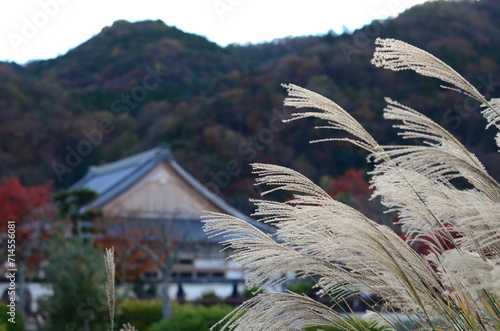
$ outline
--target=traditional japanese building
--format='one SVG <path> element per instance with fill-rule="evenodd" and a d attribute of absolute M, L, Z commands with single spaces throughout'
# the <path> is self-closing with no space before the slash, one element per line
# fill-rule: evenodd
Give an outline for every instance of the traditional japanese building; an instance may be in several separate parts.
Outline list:
<path fill-rule="evenodd" d="M 133 222 L 140 220 L 168 227 L 168 231 L 181 242 L 181 247 L 171 272 L 172 283 L 182 284 L 182 290 L 188 300 L 195 299 L 205 292 L 212 291 L 222 297 L 230 296 L 235 289 L 235 283 L 241 289 L 243 282 L 243 273 L 232 261 L 227 259 L 228 251 L 221 252 L 220 238 L 208 238 L 203 231 L 201 216 L 209 212 L 219 212 L 231 215 L 247 221 L 265 232 L 272 232 L 273 228 L 265 224 L 258 222 L 235 209 L 209 190 L 178 164 L 169 149 L 164 147 L 158 147 L 105 165 L 91 167 L 86 175 L 71 188 L 88 188 L 97 192 L 100 196 L 81 211 L 83 212 L 92 208 L 101 210 L 104 218 Z M 178 294 L 179 286 L 170 286 L 171 298 Z M 154 270 L 148 272 L 149 277 L 154 277 Z"/>

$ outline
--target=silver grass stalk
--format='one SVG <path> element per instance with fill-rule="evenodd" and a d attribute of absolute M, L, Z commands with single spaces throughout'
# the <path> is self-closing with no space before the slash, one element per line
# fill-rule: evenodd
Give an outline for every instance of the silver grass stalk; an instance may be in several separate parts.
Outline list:
<path fill-rule="evenodd" d="M 325 326 L 336 327 L 343 330 L 360 330 L 354 326 L 347 323 L 343 317 L 328 307 L 306 296 L 290 293 L 284 293 L 268 292 L 259 295 L 245 302 L 213 327 L 214 328 L 218 325 L 222 325 L 222 329 L 233 330 L 295 330 L 318 326 Z"/>
<path fill-rule="evenodd" d="M 393 126 L 403 131 L 397 133 L 405 139 L 423 139 L 426 146 L 406 146 L 386 147 L 382 157 L 386 158 L 388 151 L 393 163 L 398 163 L 399 168 L 412 169 L 420 168 L 417 172 L 431 178 L 433 181 L 440 182 L 450 185 L 451 180 L 461 177 L 466 179 L 477 189 L 486 193 L 493 199 L 498 199 L 498 193 L 499 187 L 497 182 L 489 176 L 481 162 L 471 153 L 452 135 L 439 125 L 420 113 L 408 107 L 402 105 L 386 97 L 388 105 L 384 110 L 384 118 L 392 120 L 400 120 L 402 124 Z M 437 153 L 442 157 L 436 158 Z M 373 153 L 374 157 L 380 153 Z"/>
<path fill-rule="evenodd" d="M 381 67 L 395 71 L 406 70 L 413 70 L 422 75 L 439 79 L 450 84 L 455 87 L 443 86 L 442 87 L 460 92 L 473 98 L 480 102 L 485 109 L 481 112 L 488 122 L 487 128 L 492 125 L 500 129 L 500 99 L 493 99 L 488 102 L 484 96 L 471 84 L 463 77 L 445 63 L 428 52 L 399 40 L 389 38 L 385 39 L 377 38 L 375 44 L 381 47 L 376 48 L 372 62 L 376 67 Z"/>
<path fill-rule="evenodd" d="M 343 140 L 350 141 L 370 152 L 379 164 L 377 165 L 380 175 L 384 175 L 382 182 L 387 182 L 389 186 L 386 193 L 395 192 L 396 201 L 385 198 L 383 201 L 395 211 L 402 209 L 410 218 L 416 213 L 416 219 L 426 223 L 431 228 L 430 235 L 433 241 L 439 241 L 434 234 L 436 227 L 443 232 L 445 237 L 451 238 L 451 234 L 444 228 L 435 215 L 433 210 L 429 208 L 428 203 L 416 189 L 415 180 L 416 173 L 399 166 L 391 158 L 391 154 L 399 152 L 390 150 L 396 148 L 418 148 L 416 147 L 395 147 L 391 146 L 381 147 L 370 134 L 343 109 L 334 103 L 325 101 L 325 98 L 315 93 L 294 85 L 285 85 L 291 97 L 285 99 L 285 105 L 299 107 L 312 107 L 320 111 L 309 111 L 292 114 L 292 121 L 299 118 L 312 117 L 327 120 L 330 125 L 321 128 L 339 129 L 354 136 L 359 139 L 346 138 L 334 139 L 325 139 L 320 141 L 337 140 Z M 398 208 L 402 202 L 397 199 L 409 200 L 411 202 L 402 205 L 408 208 Z M 405 153 L 401 153 L 401 157 L 397 161 L 402 161 Z M 429 155 L 426 149 L 420 155 Z M 418 230 L 413 235 L 420 237 Z M 428 163 L 423 161 L 424 170 Z M 374 182 L 379 178 L 375 176 L 373 180 Z M 403 216 L 403 223 L 406 218 Z"/>
<path fill-rule="evenodd" d="M 385 39 L 377 38 L 375 44 L 381 47 L 376 48 L 372 62 L 376 67 L 381 67 L 395 71 L 406 70 L 412 70 L 424 76 L 437 78 L 454 86 L 456 90 L 485 103 L 488 101 L 463 77 L 445 63 L 431 54 L 419 48 L 399 40 L 389 38 Z"/>
<path fill-rule="evenodd" d="M 377 323 L 378 325 L 385 326 L 388 328 L 391 328 L 392 326 L 385 318 L 378 313 L 377 313 L 373 311 L 367 311 L 362 317 L 363 320 L 369 321 L 373 321 Z"/>
<path fill-rule="evenodd" d="M 106 273 L 107 278 L 106 283 L 106 287 L 108 307 L 109 311 L 111 326 L 111 330 L 115 329 L 114 328 L 114 324 L 115 302 L 115 272 L 114 251 L 114 247 L 106 249 L 104 257 Z"/>
<path fill-rule="evenodd" d="M 347 112 L 335 103 L 314 92 L 289 84 L 285 106 L 314 109 L 292 114 L 292 120 L 309 117 L 327 120 L 328 128 L 344 131 L 349 137 L 322 140 L 344 140 L 369 151 L 375 166 L 371 183 L 382 202 L 390 211 L 397 212 L 409 242 L 422 241 L 430 247 L 430 253 L 424 257 L 420 255 L 390 229 L 374 222 L 356 210 L 335 200 L 304 176 L 292 170 L 276 165 L 253 164 L 254 173 L 258 175 L 257 184 L 270 187 L 264 194 L 279 190 L 293 192 L 292 198 L 285 202 L 254 200 L 257 207 L 254 215 L 277 228 L 273 236 L 263 233 L 246 222 L 226 215 L 211 213 L 205 219 L 205 231 L 212 236 L 224 236 L 223 245 L 233 250 L 232 258 L 246 270 L 246 285 L 263 289 L 268 286 L 280 284 L 293 277 L 315 277 L 320 293 L 340 302 L 350 295 L 368 291 L 385 299 L 385 311 L 390 314 L 396 310 L 421 323 L 422 329 L 439 330 L 495 330 L 500 328 L 500 217 L 500 186 L 487 172 L 479 160 L 448 132 L 428 118 L 414 110 L 389 99 L 384 115 L 386 119 L 401 121 L 396 126 L 403 138 L 421 140 L 424 144 L 411 146 L 382 146 Z M 281 293 L 264 293 L 243 304 L 221 322 L 222 329 L 239 330 L 299 329 L 316 325 L 333 326 L 348 330 L 365 328 L 350 324 L 328 307 L 301 296 Z M 456 87 L 452 88 L 475 98 L 485 104 L 488 110 L 483 112 L 490 125 L 498 126 L 497 99 L 488 102 L 460 75 L 432 55 L 400 41 L 378 39 L 377 44 L 383 46 L 375 52 L 373 64 L 394 70 L 412 69 L 424 75 L 438 78 Z M 472 187 L 461 191 L 454 186 L 454 181 L 459 178 L 468 180 Z"/>
<path fill-rule="evenodd" d="M 137 329 L 133 326 L 131 324 L 127 323 L 128 324 L 124 324 L 120 329 L 120 331 L 137 331 Z"/>
<path fill-rule="evenodd" d="M 283 121 L 285 122 L 310 117 L 314 117 L 325 120 L 329 123 L 329 126 L 317 127 L 318 128 L 324 128 L 340 130 L 350 134 L 356 138 L 330 138 L 313 142 L 336 141 L 348 141 L 368 151 L 372 152 L 379 151 L 379 146 L 375 139 L 347 112 L 334 102 L 316 93 L 293 84 L 282 84 L 287 89 L 289 97 L 285 99 L 284 105 L 299 108 L 315 108 L 321 111 L 299 112 L 292 114 L 292 119 Z"/>
<path fill-rule="evenodd" d="M 296 276 L 289 273 L 294 271 L 303 277 L 307 277 L 317 274 L 324 274 L 335 277 L 334 269 L 339 267 L 331 263 L 300 252 L 278 243 L 270 237 L 244 221 L 224 214 L 211 213 L 205 217 L 205 230 L 209 236 L 222 236 L 226 238 L 222 244 L 233 249 L 235 253 L 231 257 L 239 266 L 244 266 L 247 272 L 245 279 L 248 288 L 266 289 L 266 287 L 279 285 Z"/>

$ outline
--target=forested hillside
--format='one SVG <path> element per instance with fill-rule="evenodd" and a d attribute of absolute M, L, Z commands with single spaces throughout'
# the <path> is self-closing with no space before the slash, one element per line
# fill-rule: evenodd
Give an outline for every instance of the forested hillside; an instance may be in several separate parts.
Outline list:
<path fill-rule="evenodd" d="M 223 197 L 240 209 L 249 212 L 248 197 L 257 197 L 248 162 L 270 162 L 288 166 L 298 170 L 317 182 L 328 183 L 330 177 L 344 173 L 347 169 L 364 167 L 365 154 L 360 150 L 341 143 L 308 144 L 309 140 L 333 136 L 336 132 L 312 129 L 316 123 L 308 120 L 282 125 L 279 121 L 288 115 L 282 105 L 285 95 L 280 83 L 293 83 L 318 92 L 334 100 L 364 124 L 371 133 L 383 143 L 393 143 L 398 140 L 390 123 L 382 120 L 384 97 L 389 97 L 426 114 L 448 129 L 477 154 L 496 178 L 500 177 L 500 162 L 491 133 L 484 134 L 485 122 L 479 113 L 479 105 L 453 91 L 440 89 L 438 81 L 409 72 L 397 73 L 373 67 L 370 63 L 376 37 L 400 39 L 433 53 L 459 72 L 488 97 L 500 97 L 500 2 L 493 0 L 455 2 L 437 1 L 414 7 L 394 19 L 375 22 L 351 34 L 287 38 L 270 43 L 246 46 L 231 45 L 223 48 L 199 36 L 182 32 L 159 21 L 132 22 L 118 21 L 90 40 L 56 59 L 32 62 L 24 66 L 0 62 L 0 176 L 5 177 L 19 176 L 25 184 L 38 184 L 52 178 L 57 187 L 66 187 L 84 175 L 88 166 L 106 163 L 165 143 L 170 145 L 178 161 L 202 182 L 217 184 Z"/>

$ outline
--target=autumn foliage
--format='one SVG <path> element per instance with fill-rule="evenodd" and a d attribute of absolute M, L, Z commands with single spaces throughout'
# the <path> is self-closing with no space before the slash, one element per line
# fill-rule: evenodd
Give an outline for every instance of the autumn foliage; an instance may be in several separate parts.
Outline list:
<path fill-rule="evenodd" d="M 37 266 L 43 256 L 40 240 L 48 238 L 53 232 L 54 210 L 51 197 L 52 195 L 52 187 L 50 183 L 45 185 L 31 186 L 23 186 L 18 178 L 11 178 L 0 181 L 0 222 L 1 226 L 0 235 L 2 238 L 7 232 L 7 226 L 8 222 L 15 222 L 16 226 L 15 230 L 16 240 L 16 260 L 21 263 L 27 263 L 29 269 Z"/>
<path fill-rule="evenodd" d="M 330 182 L 330 189 L 326 191 L 332 197 L 357 209 L 358 210 L 370 215 L 377 214 L 378 210 L 374 210 L 374 205 L 369 200 L 373 192 L 364 176 L 365 176 L 365 171 L 361 169 L 350 169 Z"/>
<path fill-rule="evenodd" d="M 128 222 L 119 218 L 101 218 L 94 227 L 94 231 L 99 234 L 96 239 L 96 244 L 104 248 L 114 248 L 115 256 L 115 261 L 117 268 L 117 278 L 121 281 L 132 281 L 144 275 L 145 273 L 154 269 L 155 263 L 145 250 L 139 247 L 148 247 L 153 252 L 158 253 L 158 258 L 163 261 L 166 257 L 162 255 L 168 256 L 171 252 L 164 251 L 159 247 L 154 247 L 158 240 L 152 240 L 154 234 L 162 233 L 159 228 L 138 220 Z"/>
<path fill-rule="evenodd" d="M 42 214 L 46 215 L 51 212 L 49 206 L 51 199 L 51 184 L 42 185 L 27 187 L 22 185 L 18 178 L 9 178 L 0 182 L 0 215 L 2 215 L 1 222 L 6 223 L 10 221 L 21 222 L 26 219 L 35 217 Z M 2 227 L 2 231 L 4 231 L 6 227 Z"/>
<path fill-rule="evenodd" d="M 331 187 L 328 193 L 333 197 L 335 197 L 344 194 L 371 194 L 373 191 L 369 186 L 368 182 L 364 178 L 364 171 L 360 170 L 350 169 L 336 179 L 332 180 Z"/>

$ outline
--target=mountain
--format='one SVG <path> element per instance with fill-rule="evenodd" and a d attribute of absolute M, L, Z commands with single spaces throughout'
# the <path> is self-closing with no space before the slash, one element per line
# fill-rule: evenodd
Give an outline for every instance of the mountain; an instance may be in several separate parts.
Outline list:
<path fill-rule="evenodd" d="M 282 106 L 285 92 L 280 83 L 293 83 L 318 92 L 332 99 L 349 111 L 380 141 L 388 144 L 400 141 L 390 123 L 383 120 L 384 97 L 389 97 L 424 113 L 448 129 L 477 154 L 496 179 L 500 177 L 500 161 L 493 139 L 493 129 L 484 133 L 485 122 L 479 113 L 479 105 L 455 92 L 438 88 L 441 82 L 409 72 L 396 73 L 373 67 L 370 63 L 376 37 L 400 39 L 433 53 L 459 72 L 488 97 L 499 96 L 500 20 L 500 2 L 493 0 L 475 1 L 435 1 L 416 6 L 392 19 L 374 22 L 350 34 L 313 36 L 281 39 L 273 42 L 247 46 L 231 45 L 223 48 L 199 36 L 183 32 L 160 21 L 129 22 L 119 21 L 101 31 L 98 35 L 62 56 L 47 61 L 35 61 L 23 66 L 0 62 L 0 173 L 2 177 L 19 176 L 27 185 L 54 179 L 56 187 L 65 187 L 82 177 L 88 166 L 106 163 L 168 142 L 179 162 L 202 182 L 217 188 L 216 192 L 240 209 L 249 212 L 248 197 L 258 197 L 248 162 L 271 162 L 295 168 L 317 182 L 328 183 L 331 178 L 351 168 L 365 167 L 365 153 L 342 143 L 308 144 L 309 140 L 335 136 L 335 131 L 313 130 L 317 122 L 308 120 L 281 125 L 280 120 L 289 114 Z"/>

